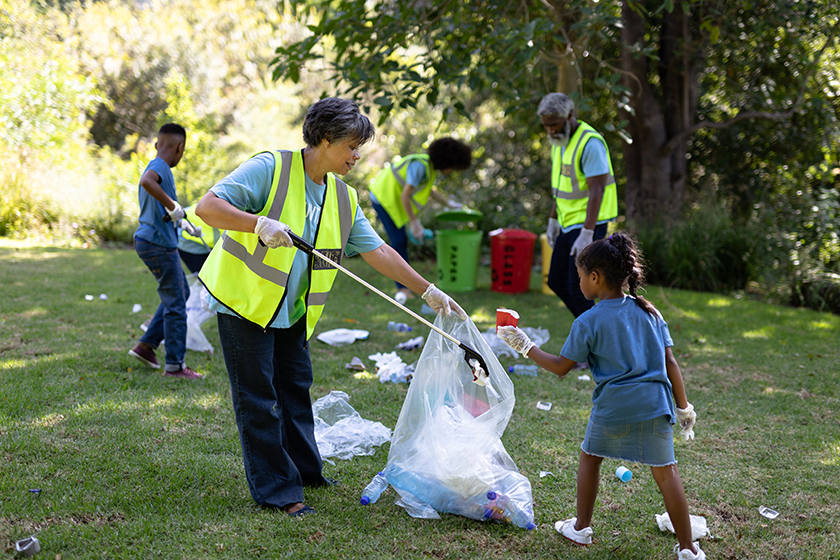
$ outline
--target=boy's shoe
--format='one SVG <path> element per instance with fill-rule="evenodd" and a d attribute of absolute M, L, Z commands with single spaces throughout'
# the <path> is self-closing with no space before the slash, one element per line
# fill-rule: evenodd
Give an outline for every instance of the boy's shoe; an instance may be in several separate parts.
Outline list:
<path fill-rule="evenodd" d="M 128 352 L 128 354 L 148 366 L 154 369 L 159 369 L 160 365 L 153 350 L 144 348 L 141 344 L 138 344 Z"/>
<path fill-rule="evenodd" d="M 200 379 L 204 379 L 204 375 L 200 374 L 185 366 L 181 369 L 176 371 L 164 371 L 164 377 L 187 379 L 193 380 Z"/>
<path fill-rule="evenodd" d="M 693 553 L 690 549 L 685 549 L 679 550 L 679 544 L 675 545 L 674 550 L 677 554 L 678 560 L 706 560 L 706 555 L 702 550 L 697 542 L 692 543 L 697 551 L 697 553 Z"/>
<path fill-rule="evenodd" d="M 555 530 L 561 534 L 566 538 L 576 544 L 584 546 L 589 546 L 592 542 L 593 531 L 589 526 L 579 531 L 575 530 L 576 517 L 555 523 Z"/>

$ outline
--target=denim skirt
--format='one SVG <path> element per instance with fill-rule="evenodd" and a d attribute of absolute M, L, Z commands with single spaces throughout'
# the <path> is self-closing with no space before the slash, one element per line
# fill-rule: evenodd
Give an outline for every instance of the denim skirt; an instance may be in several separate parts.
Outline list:
<path fill-rule="evenodd" d="M 581 448 L 587 454 L 600 457 L 618 459 L 655 467 L 676 464 L 673 441 L 673 428 L 667 415 L 653 419 L 629 424 L 598 424 L 590 418 Z"/>

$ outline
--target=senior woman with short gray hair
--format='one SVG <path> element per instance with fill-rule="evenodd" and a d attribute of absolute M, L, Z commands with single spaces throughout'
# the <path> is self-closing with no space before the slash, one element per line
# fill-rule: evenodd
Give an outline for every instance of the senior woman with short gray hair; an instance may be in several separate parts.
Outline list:
<path fill-rule="evenodd" d="M 378 272 L 409 287 L 438 312 L 467 317 L 457 303 L 417 273 L 377 235 L 360 208 L 356 191 L 335 176 L 347 174 L 360 158 L 360 147 L 375 138 L 374 127 L 352 100 L 328 97 L 311 105 L 303 123 L 304 149 L 292 151 L 268 151 L 255 155 L 210 189 L 196 206 L 195 213 L 210 226 L 227 231 L 221 242 L 216 244 L 199 275 L 209 292 L 209 307 L 217 312 L 220 338 L 229 378 L 248 485 L 254 500 L 261 506 L 278 508 L 295 517 L 316 512 L 303 503 L 303 487 L 334 484 L 322 475 L 322 464 L 314 436 L 314 422 L 309 392 L 313 375 L 307 343 L 322 312 L 338 270 L 294 248 L 289 230 L 335 260 L 358 254 Z"/>

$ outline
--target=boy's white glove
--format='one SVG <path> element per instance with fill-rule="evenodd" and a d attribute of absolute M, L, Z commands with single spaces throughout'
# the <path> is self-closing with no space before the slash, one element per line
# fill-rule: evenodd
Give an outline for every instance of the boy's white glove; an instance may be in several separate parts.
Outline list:
<path fill-rule="evenodd" d="M 526 333 L 517 327 L 509 326 L 501 326 L 497 327 L 497 337 L 501 339 L 513 349 L 526 357 L 528 353 L 536 344 L 530 339 Z"/>
<path fill-rule="evenodd" d="M 581 228 L 580 232 L 572 247 L 570 251 L 570 256 L 575 256 L 579 253 L 593 241 L 594 231 L 586 228 Z"/>
<path fill-rule="evenodd" d="M 555 218 L 549 218 L 548 225 L 546 231 L 546 235 L 549 246 L 553 249 L 556 240 L 560 233 L 560 228 L 559 221 Z"/>
<path fill-rule="evenodd" d="M 696 414 L 692 404 L 688 403 L 685 409 L 676 408 L 676 418 L 681 427 L 680 435 L 686 440 L 694 439 L 694 433 L 693 428 L 696 421 Z"/>
<path fill-rule="evenodd" d="M 173 224 L 178 224 L 180 220 L 186 216 L 186 213 L 177 201 L 174 202 L 175 207 L 171 210 L 164 208 L 167 213 Z"/>
<path fill-rule="evenodd" d="M 293 242 L 291 238 L 288 234 L 289 227 L 282 222 L 263 216 L 259 216 L 254 231 L 266 245 L 270 248 L 285 247 L 289 248 L 293 247 Z"/>
<path fill-rule="evenodd" d="M 200 237 L 202 233 L 202 229 L 201 226 L 193 226 L 190 222 L 183 218 L 179 223 L 179 227 L 188 234 L 196 237 Z"/>
<path fill-rule="evenodd" d="M 454 311 L 458 317 L 465 321 L 468 318 L 463 309 L 451 298 L 433 284 L 429 285 L 421 297 L 438 314 L 442 312 L 447 316 L 451 316 Z"/>

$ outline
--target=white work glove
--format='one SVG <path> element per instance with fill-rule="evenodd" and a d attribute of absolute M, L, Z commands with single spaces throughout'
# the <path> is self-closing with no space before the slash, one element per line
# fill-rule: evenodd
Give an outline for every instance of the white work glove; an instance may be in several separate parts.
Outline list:
<path fill-rule="evenodd" d="M 202 233 L 202 229 L 201 226 L 193 226 L 190 222 L 185 219 L 181 219 L 179 223 L 179 227 L 188 234 L 196 237 L 200 237 Z"/>
<path fill-rule="evenodd" d="M 526 333 L 517 327 L 509 326 L 501 326 L 497 327 L 497 337 L 501 339 L 513 349 L 526 357 L 528 353 L 536 344 L 530 339 Z"/>
<path fill-rule="evenodd" d="M 260 216 L 257 221 L 254 231 L 260 238 L 266 246 L 270 248 L 285 247 L 289 248 L 293 247 L 293 242 L 291 238 L 288 234 L 288 226 L 280 221 L 269 218 L 265 216 Z"/>
<path fill-rule="evenodd" d="M 686 440 L 694 439 L 694 433 L 693 428 L 696 421 L 696 414 L 692 404 L 688 403 L 685 409 L 676 408 L 676 414 L 677 422 L 681 425 L 680 435 Z"/>
<path fill-rule="evenodd" d="M 585 228 L 581 228 L 580 232 L 570 251 L 570 256 L 575 256 L 579 253 L 593 241 L 594 230 L 590 230 Z"/>
<path fill-rule="evenodd" d="M 559 221 L 555 218 L 549 218 L 548 225 L 546 231 L 546 235 L 549 246 L 553 249 L 556 240 L 560 233 L 560 228 Z"/>
<path fill-rule="evenodd" d="M 421 243 L 424 239 L 424 229 L 422 224 L 419 219 L 414 218 L 409 223 L 410 232 L 413 237 Z"/>
<path fill-rule="evenodd" d="M 175 207 L 171 210 L 169 210 L 164 207 L 173 224 L 178 224 L 178 222 L 186 216 L 186 213 L 177 201 L 174 201 Z"/>
<path fill-rule="evenodd" d="M 463 204 L 453 199 L 449 199 L 446 204 L 446 207 L 452 209 L 459 209 L 463 208 Z"/>
<path fill-rule="evenodd" d="M 422 299 L 437 313 L 443 312 L 447 316 L 451 316 L 453 311 L 457 316 L 463 320 L 468 318 L 463 309 L 451 298 L 433 284 L 430 284 L 422 295 Z"/>

